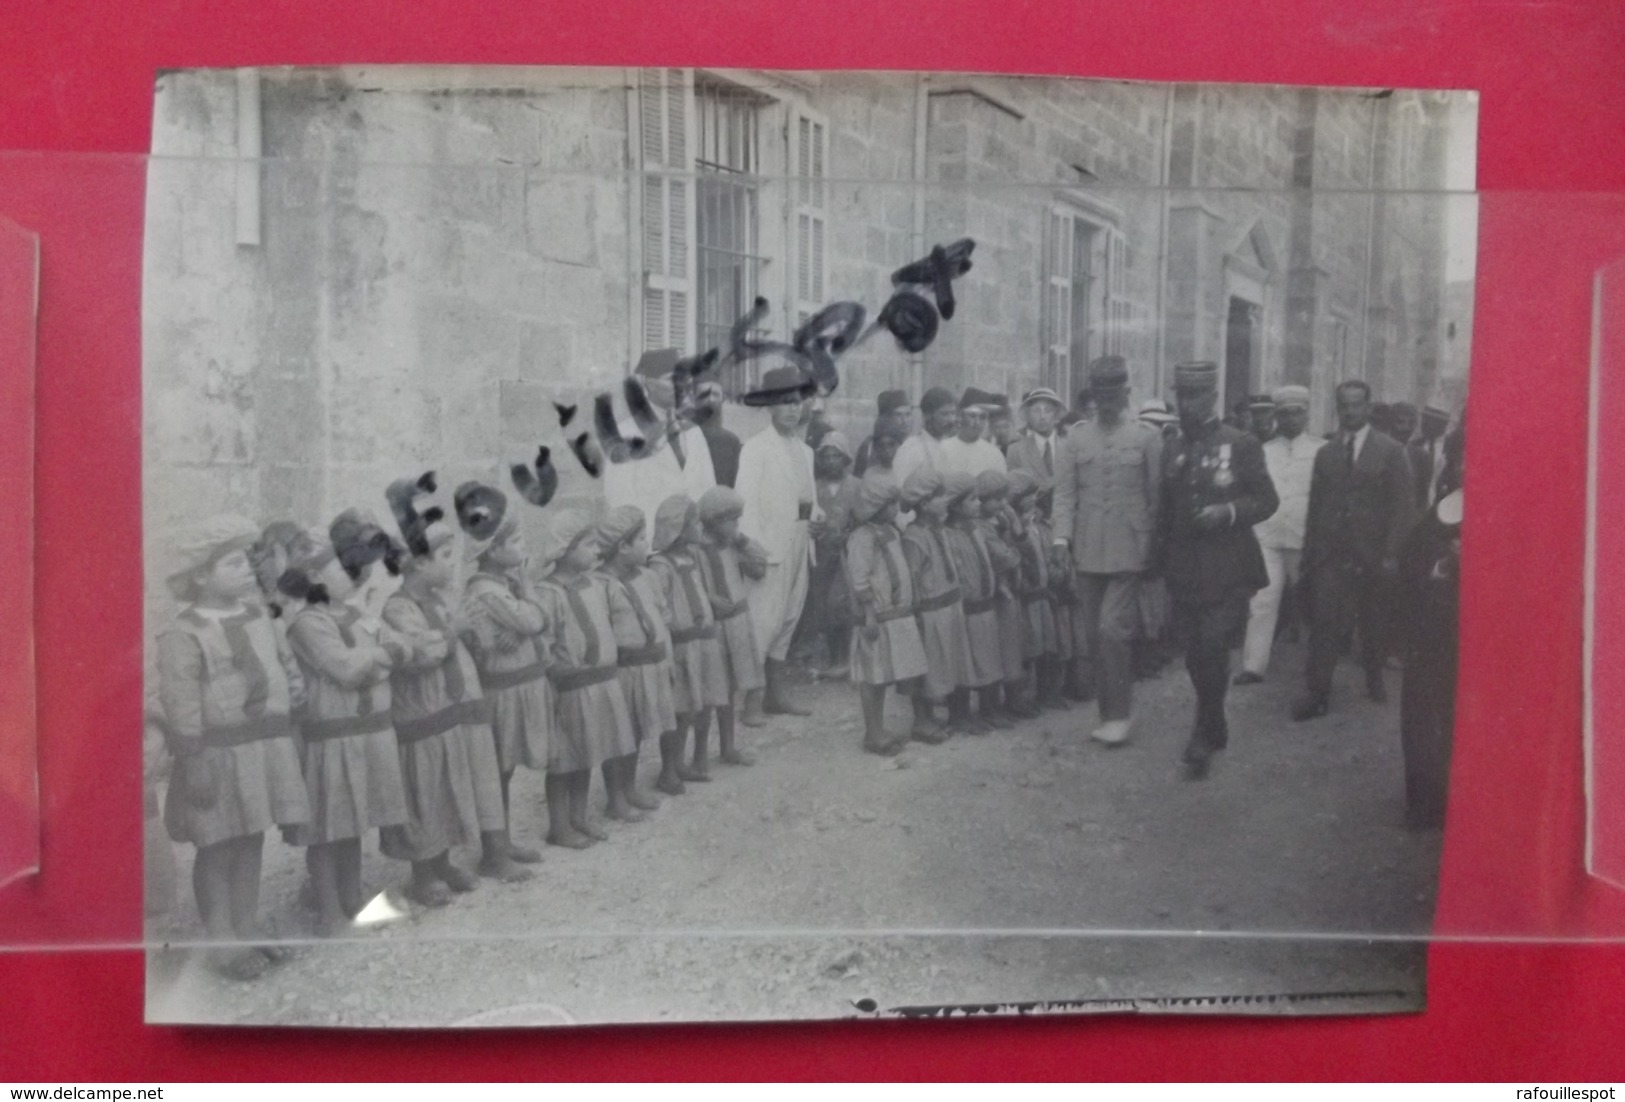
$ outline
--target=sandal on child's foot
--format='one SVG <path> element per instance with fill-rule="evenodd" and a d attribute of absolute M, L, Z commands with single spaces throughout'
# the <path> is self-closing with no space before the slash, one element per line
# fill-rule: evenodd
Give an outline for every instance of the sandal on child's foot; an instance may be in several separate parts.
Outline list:
<path fill-rule="evenodd" d="M 537 850 L 517 845 L 510 842 L 507 847 L 507 857 L 512 861 L 522 864 L 536 864 L 542 862 L 542 854 Z"/>
<path fill-rule="evenodd" d="M 257 979 L 265 973 L 271 962 L 254 948 L 225 948 L 211 951 L 208 963 L 209 969 L 217 975 L 238 982 L 249 982 Z"/>
<path fill-rule="evenodd" d="M 723 763 L 736 766 L 749 766 L 754 765 L 756 760 L 754 755 L 747 751 L 735 749 L 720 753 L 720 759 Z"/>
<path fill-rule="evenodd" d="M 685 782 L 707 783 L 712 779 L 708 771 L 687 767 L 678 767 L 678 777 Z"/>
<path fill-rule="evenodd" d="M 497 880 L 502 883 L 519 883 L 533 879 L 534 873 L 503 857 L 497 860 L 482 860 L 477 869 L 479 876 Z"/>
<path fill-rule="evenodd" d="M 603 842 L 608 840 L 609 835 L 602 830 L 588 823 L 573 823 L 576 832 L 594 842 Z"/>
<path fill-rule="evenodd" d="M 894 739 L 878 740 L 870 740 L 866 739 L 863 745 L 866 752 L 888 757 L 898 755 L 906 744 L 906 739 L 900 740 Z"/>
<path fill-rule="evenodd" d="M 627 800 L 634 808 L 644 811 L 653 811 L 659 808 L 660 802 L 657 798 L 636 790 L 632 790 L 627 793 Z"/>
<path fill-rule="evenodd" d="M 405 894 L 408 899 L 424 907 L 435 908 L 447 906 L 450 902 L 450 897 L 446 889 L 437 882 L 413 883 L 407 887 Z"/>
<path fill-rule="evenodd" d="M 678 777 L 669 777 L 663 776 L 656 781 L 655 787 L 660 791 L 671 796 L 679 796 L 686 793 L 686 788 L 682 780 Z"/>
<path fill-rule="evenodd" d="M 948 733 L 943 729 L 934 725 L 928 726 L 916 726 L 911 730 L 909 739 L 929 745 L 938 745 L 947 741 L 949 737 Z"/>
<path fill-rule="evenodd" d="M 594 844 L 592 839 L 577 833 L 572 832 L 568 834 L 549 834 L 546 839 L 549 844 L 571 849 L 582 850 L 589 848 Z"/>
<path fill-rule="evenodd" d="M 453 892 L 466 893 L 475 890 L 478 884 L 478 877 L 460 867 L 448 862 L 441 871 L 441 879 Z"/>

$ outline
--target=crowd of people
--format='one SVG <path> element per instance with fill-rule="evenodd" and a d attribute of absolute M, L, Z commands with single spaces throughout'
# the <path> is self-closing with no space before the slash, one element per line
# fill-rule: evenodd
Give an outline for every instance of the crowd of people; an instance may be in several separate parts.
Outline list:
<path fill-rule="evenodd" d="M 324 528 L 217 515 L 175 535 L 168 583 L 179 609 L 156 637 L 156 690 L 148 717 L 173 762 L 160 814 L 171 838 L 196 846 L 192 885 L 217 972 L 249 980 L 283 958 L 258 932 L 263 836 L 274 827 L 305 852 L 319 933 L 343 932 L 362 908 L 361 841 L 377 830 L 382 853 L 410 867 L 407 895 L 420 906 L 440 907 L 484 878 L 525 881 L 541 854 L 514 842 L 510 784 L 521 767 L 544 776 L 548 844 L 582 850 L 607 837 L 588 804 L 594 775 L 602 777 L 604 817 L 635 823 L 660 805 L 638 782 L 645 747 L 660 758 L 654 788 L 672 799 L 711 779 L 713 764 L 752 765 L 739 733 L 774 714 L 807 715 L 787 668 L 793 655 L 855 686 L 867 751 L 884 756 L 958 735 L 984 735 L 1091 698 L 1100 710 L 1092 739 L 1116 747 L 1133 738 L 1135 680 L 1181 645 L 1197 704 L 1183 765 L 1198 780 L 1229 742 L 1225 706 L 1231 650 L 1245 637 L 1240 685 L 1264 678 L 1284 598 L 1292 594 L 1309 623 L 1308 691 L 1292 714 L 1307 721 L 1329 710 L 1332 667 L 1356 630 L 1371 697 L 1383 698 L 1383 665 L 1397 656 L 1405 673 L 1406 761 L 1412 815 L 1430 825 L 1442 815 L 1454 678 L 1454 564 L 1459 556 L 1461 427 L 1440 411 L 1393 407 L 1379 426 L 1366 383 L 1345 381 L 1337 390 L 1338 429 L 1327 441 L 1307 434 L 1308 390 L 1290 385 L 1221 421 L 1215 364 L 1176 365 L 1173 409 L 1153 397 L 1131 414 L 1128 365 L 1118 356 L 1097 359 L 1074 409 L 1046 387 L 1022 397 L 1020 430 L 1003 395 L 931 387 L 915 404 L 900 390 L 882 394 L 873 433 L 856 448 L 820 414 L 813 379 L 792 362 L 763 373 L 770 424 L 743 443 L 724 428 L 716 396 L 679 404 L 669 381 L 675 354 L 652 354 L 637 367 L 669 426 L 662 448 L 605 472 L 605 509 L 548 508 L 539 545 L 526 543 L 515 500 L 497 486 L 468 481 L 443 498 L 431 474 L 390 485 L 388 528 L 368 509 L 348 508 Z M 907 730 L 888 728 L 885 703 L 894 686 L 910 708 Z M 1422 629 L 1397 626 L 1399 608 L 1429 619 Z M 452 860 L 462 845 L 479 850 L 472 871 Z"/>

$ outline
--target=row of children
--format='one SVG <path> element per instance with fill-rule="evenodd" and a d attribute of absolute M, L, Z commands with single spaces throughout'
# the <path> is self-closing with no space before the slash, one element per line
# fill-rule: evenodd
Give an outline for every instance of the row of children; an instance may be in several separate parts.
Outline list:
<path fill-rule="evenodd" d="M 512 840 L 509 790 L 519 767 L 544 771 L 549 843 L 579 850 L 607 837 L 588 817 L 592 772 L 603 775 L 608 818 L 637 822 L 659 802 L 636 786 L 637 759 L 644 740 L 659 739 L 659 790 L 674 795 L 710 778 L 709 730 L 715 713 L 723 762 L 749 766 L 752 758 L 735 744 L 734 701 L 764 680 L 746 610 L 745 579 L 763 572 L 766 554 L 737 531 L 743 500 L 726 486 L 662 503 L 649 534 L 642 510 L 623 506 L 597 519 L 580 510 L 551 510 L 544 545 L 531 554 L 502 491 L 468 482 L 454 496 L 459 533 L 437 508 L 418 513 L 413 499 L 434 489 L 428 479 L 391 486 L 389 496 L 404 545 L 361 510 L 346 510 L 322 533 L 281 521 L 263 530 L 244 517 L 219 516 L 183 533 L 168 583 L 183 606 L 156 639 L 156 722 L 174 759 L 163 818 L 171 838 L 197 846 L 192 885 L 216 972 L 250 980 L 286 955 L 258 931 L 263 834 L 276 824 L 290 844 L 305 846 L 319 934 L 347 929 L 362 909 L 361 842 L 375 828 L 384 855 L 411 863 L 408 898 L 431 908 L 476 887 L 477 877 L 451 861 L 453 847 L 479 844 L 478 874 L 509 883 L 528 879 L 541 854 Z M 459 538 L 471 573 L 459 594 L 455 588 Z"/>
<path fill-rule="evenodd" d="M 1069 573 L 1050 570 L 1051 534 L 1035 477 L 1028 472 L 940 473 L 926 467 L 911 473 L 900 487 L 882 471 L 850 483 L 849 510 L 854 527 L 846 538 L 843 559 L 857 626 L 852 645 L 851 677 L 858 687 L 865 725 L 864 749 L 887 756 L 899 752 L 909 739 L 935 744 L 955 732 L 982 734 L 1038 715 L 1041 708 L 1065 709 L 1064 670 L 1079 657 L 1073 618 L 1076 601 Z M 908 735 L 888 735 L 883 722 L 884 693 L 893 684 L 912 697 L 913 725 Z M 913 520 L 899 532 L 899 509 L 912 510 Z M 946 727 L 938 724 L 934 709 L 946 707 Z M 972 692 L 980 707 L 972 712 Z"/>

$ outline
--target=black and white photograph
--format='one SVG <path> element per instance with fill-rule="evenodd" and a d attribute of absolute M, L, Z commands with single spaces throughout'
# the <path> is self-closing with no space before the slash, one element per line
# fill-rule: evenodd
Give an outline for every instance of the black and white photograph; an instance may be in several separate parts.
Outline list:
<path fill-rule="evenodd" d="M 157 78 L 146 196 L 142 317 L 147 1018 L 149 1022 L 344 1027 L 472 1027 L 1028 1013 L 1350 1014 L 1422 1010 L 1454 727 L 1464 441 L 1475 271 L 1477 96 L 1469 92 L 1154 83 L 939 73 L 389 67 L 170 71 Z"/>

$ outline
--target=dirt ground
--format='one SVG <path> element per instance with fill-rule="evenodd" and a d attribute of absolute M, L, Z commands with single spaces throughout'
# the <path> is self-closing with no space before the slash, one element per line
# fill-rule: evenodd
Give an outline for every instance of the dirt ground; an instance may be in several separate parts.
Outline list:
<path fill-rule="evenodd" d="M 1062 1004 L 1049 1009 L 1301 1013 L 1416 1010 L 1424 999 L 1425 947 L 1394 936 L 1424 934 L 1431 920 L 1440 836 L 1404 831 L 1396 672 L 1386 707 L 1365 702 L 1354 667 L 1341 668 L 1332 716 L 1300 726 L 1286 716 L 1302 666 L 1301 647 L 1281 646 L 1270 682 L 1231 691 L 1231 743 L 1205 782 L 1186 781 L 1176 760 L 1190 728 L 1191 690 L 1180 665 L 1138 685 L 1135 738 L 1120 750 L 1092 744 L 1093 705 L 1048 713 L 1011 731 L 912 748 L 891 760 L 861 753 L 856 693 L 843 682 L 802 686 L 816 717 L 778 720 L 745 736 L 760 760 L 751 768 L 713 766 L 714 781 L 666 802 L 645 824 L 609 824 L 610 840 L 582 853 L 543 846 L 540 776 L 515 778 L 517 838 L 547 851 L 531 883 L 482 886 L 439 910 L 412 909 L 399 897 L 405 869 L 371 851 L 365 865 L 377 912 L 402 912 L 340 941 L 301 945 L 295 958 L 248 985 L 215 978 L 185 945 L 201 933 L 188 891 L 150 936 L 177 945 L 149 954 L 148 1020 L 338 1026 L 447 1026 L 855 1016 L 1027 1002 Z M 301 852 L 268 840 L 263 907 L 272 930 L 306 941 L 311 915 L 300 907 Z M 888 710 L 894 728 L 906 723 L 906 705 L 894 698 Z M 190 849 L 176 848 L 183 886 L 189 883 Z"/>

